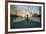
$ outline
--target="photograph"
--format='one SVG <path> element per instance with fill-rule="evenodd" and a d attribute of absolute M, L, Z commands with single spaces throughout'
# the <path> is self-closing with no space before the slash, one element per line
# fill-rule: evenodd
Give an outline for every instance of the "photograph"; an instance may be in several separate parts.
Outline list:
<path fill-rule="evenodd" d="M 11 3 L 13 2 L 10 3 L 9 1 L 8 6 L 8 30 L 9 32 L 20 31 L 35 30 L 42 30 L 43 28 L 43 5 L 41 4 L 36 4 L 24 3 Z"/>
<path fill-rule="evenodd" d="M 34 28 L 41 27 L 41 20 L 40 22 L 41 16 L 41 6 L 35 6 L 23 5 L 10 5 L 10 27 L 11 29 L 18 28 Z"/>

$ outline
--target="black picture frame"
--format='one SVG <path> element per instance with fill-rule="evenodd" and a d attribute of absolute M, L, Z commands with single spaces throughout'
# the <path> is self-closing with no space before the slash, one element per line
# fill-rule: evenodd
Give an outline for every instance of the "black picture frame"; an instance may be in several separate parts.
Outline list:
<path fill-rule="evenodd" d="M 45 3 L 43 2 L 33 2 L 21 1 L 9 1 L 5 0 L 5 32 L 6 34 L 9 33 L 16 33 L 27 32 L 34 32 L 45 31 Z M 8 32 L 8 4 L 9 2 L 14 3 L 22 3 L 33 4 L 42 4 L 43 6 L 43 29 L 41 30 L 34 30 L 22 31 L 10 32 Z"/>

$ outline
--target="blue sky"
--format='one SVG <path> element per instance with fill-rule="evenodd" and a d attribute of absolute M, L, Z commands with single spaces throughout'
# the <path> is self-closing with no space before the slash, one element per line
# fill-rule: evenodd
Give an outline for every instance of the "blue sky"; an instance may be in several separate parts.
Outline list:
<path fill-rule="evenodd" d="M 41 13 L 41 6 L 36 6 L 24 5 L 11 5 L 11 11 L 12 9 L 11 13 L 14 13 L 16 11 L 13 11 L 17 9 L 20 10 L 27 12 L 28 10 L 28 12 L 32 12 L 33 11 L 35 13 L 39 14 L 40 11 Z"/>

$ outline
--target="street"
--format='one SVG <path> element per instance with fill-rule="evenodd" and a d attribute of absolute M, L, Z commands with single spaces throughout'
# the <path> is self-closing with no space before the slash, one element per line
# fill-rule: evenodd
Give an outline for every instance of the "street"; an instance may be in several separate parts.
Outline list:
<path fill-rule="evenodd" d="M 36 17 L 29 18 L 29 20 L 27 22 L 25 18 L 19 17 L 18 18 L 14 19 L 16 18 L 11 18 L 11 23 L 10 21 L 11 25 L 11 29 L 18 28 L 30 28 L 41 27 L 41 25 L 40 18 Z"/>

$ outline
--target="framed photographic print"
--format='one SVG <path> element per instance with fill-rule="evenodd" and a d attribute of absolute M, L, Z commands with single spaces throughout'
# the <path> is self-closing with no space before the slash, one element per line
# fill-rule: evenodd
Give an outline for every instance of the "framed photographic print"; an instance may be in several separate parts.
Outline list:
<path fill-rule="evenodd" d="M 38 2 L 29 2 L 17 1 L 11 2 L 13 1 L 9 2 L 8 3 L 8 22 L 7 20 L 8 28 L 8 32 L 14 32 L 12 33 L 21 32 L 30 32 L 43 31 L 45 30 L 45 4 L 41 2 L 42 3 Z"/>

